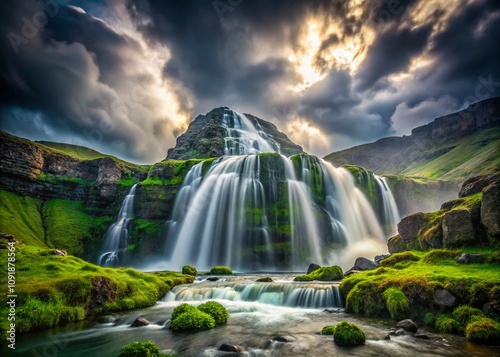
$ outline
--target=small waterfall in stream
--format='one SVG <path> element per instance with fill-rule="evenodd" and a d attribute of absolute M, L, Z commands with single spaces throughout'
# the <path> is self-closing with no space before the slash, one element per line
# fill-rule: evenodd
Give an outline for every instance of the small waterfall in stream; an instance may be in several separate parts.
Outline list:
<path fill-rule="evenodd" d="M 337 264 L 339 255 L 333 256 L 329 253 L 359 242 L 375 241 L 383 245 L 387 236 L 388 226 L 393 227 L 397 219 L 397 208 L 391 193 L 383 178 L 375 177 L 381 193 L 382 212 L 372 206 L 371 202 L 356 185 L 353 176 L 344 168 L 336 168 L 323 160 L 304 154 L 295 155 L 289 158 L 279 154 L 279 146 L 272 137 L 259 130 L 258 122 L 253 123 L 249 118 L 228 109 L 223 115 L 223 125 L 226 131 L 224 156 L 214 161 L 206 172 L 202 175 L 202 163 L 193 166 L 186 177 L 176 199 L 172 217 L 167 223 L 166 258 L 171 269 L 178 269 L 186 264 L 192 264 L 202 271 L 216 265 L 225 265 L 237 270 L 247 271 L 264 270 L 302 270 L 311 262 L 322 264 Z"/>
<path fill-rule="evenodd" d="M 397 225 L 400 220 L 398 209 L 394 198 L 390 190 L 385 177 L 380 177 L 375 175 L 376 181 L 378 186 L 381 193 L 382 201 L 383 206 L 382 211 L 383 216 L 382 219 L 386 233 L 390 236 L 397 234 Z"/>
<path fill-rule="evenodd" d="M 175 287 L 165 295 L 164 301 L 180 301 L 184 302 L 191 301 L 222 300 L 256 302 L 279 306 L 311 308 L 342 308 L 343 306 L 339 286 L 328 283 L 258 283 L 238 283 L 222 282 L 214 286 L 212 282 L 206 285 L 203 283 L 191 285 L 184 285 Z"/>
<path fill-rule="evenodd" d="M 116 222 L 111 225 L 108 229 L 105 238 L 104 237 L 103 253 L 98 260 L 98 264 L 102 266 L 117 266 L 125 264 L 127 259 L 127 252 L 130 241 L 130 237 L 128 229 L 129 222 L 133 219 L 133 207 L 136 188 L 138 184 L 136 182 L 132 187 L 122 203 Z"/>

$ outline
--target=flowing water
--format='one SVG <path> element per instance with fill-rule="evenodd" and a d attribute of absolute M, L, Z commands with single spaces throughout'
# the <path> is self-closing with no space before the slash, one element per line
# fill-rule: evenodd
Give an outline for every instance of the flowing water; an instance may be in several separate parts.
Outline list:
<path fill-rule="evenodd" d="M 0 355 L 77 357 L 100 356 L 117 357 L 121 348 L 132 341 L 153 340 L 164 351 L 179 357 L 214 356 L 230 356 L 230 353 L 218 351 L 218 347 L 224 343 L 242 346 L 245 351 L 240 356 L 360 356 L 376 357 L 440 356 L 459 357 L 464 356 L 491 357 L 500 355 L 500 348 L 487 347 L 468 342 L 463 337 L 434 333 L 423 328 L 418 332 L 428 332 L 431 340 L 422 340 L 409 336 L 391 336 L 390 340 L 383 339 L 390 329 L 395 327 L 395 321 L 359 318 L 344 313 L 336 296 L 336 284 L 292 283 L 292 274 L 271 275 L 275 283 L 255 283 L 257 275 L 226 277 L 217 282 L 203 281 L 176 287 L 162 300 L 152 307 L 115 315 L 116 321 L 105 323 L 92 322 L 84 324 L 73 324 L 41 332 L 18 336 L 14 355 L 3 346 Z M 227 324 L 210 330 L 194 333 L 174 333 L 168 327 L 172 310 L 182 302 L 198 304 L 207 299 L 217 300 L 228 309 L 230 316 Z M 364 332 L 367 339 L 364 345 L 352 348 L 346 348 L 335 345 L 331 336 L 324 336 L 319 333 L 324 325 L 335 325 L 344 320 L 356 323 Z M 150 321 L 150 326 L 135 328 L 129 326 L 140 315 Z M 277 336 L 287 337 L 291 342 L 272 341 Z"/>
<path fill-rule="evenodd" d="M 117 266 L 126 264 L 128 247 L 130 243 L 130 237 L 128 229 L 128 225 L 133 218 L 133 212 L 135 193 L 138 184 L 134 184 L 125 198 L 121 206 L 116 222 L 109 227 L 104 239 L 103 252 L 98 260 L 98 264 L 102 266 Z"/>

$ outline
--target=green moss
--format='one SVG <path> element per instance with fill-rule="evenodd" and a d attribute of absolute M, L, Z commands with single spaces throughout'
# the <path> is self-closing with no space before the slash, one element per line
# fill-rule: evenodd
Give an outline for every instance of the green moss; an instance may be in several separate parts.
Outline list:
<path fill-rule="evenodd" d="M 424 320 L 425 325 L 430 326 L 434 326 L 435 321 L 435 317 L 433 313 L 429 312 L 427 312 L 424 316 L 423 322 Z"/>
<path fill-rule="evenodd" d="M 169 355 L 160 352 L 158 347 L 155 342 L 151 341 L 147 341 L 145 342 L 132 342 L 123 347 L 119 356 L 120 357 L 169 357 Z"/>
<path fill-rule="evenodd" d="M 334 335 L 335 330 L 335 326 L 333 325 L 327 325 L 322 328 L 321 334 L 324 335 Z"/>
<path fill-rule="evenodd" d="M 448 315 L 441 315 L 436 319 L 435 324 L 435 326 L 438 331 L 445 333 L 459 333 L 464 330 L 463 329 L 458 321 L 457 321 L 450 316 Z"/>
<path fill-rule="evenodd" d="M 382 260 L 380 263 L 381 266 L 388 267 L 396 265 L 397 263 L 404 262 L 415 262 L 420 260 L 420 258 L 414 254 L 410 252 L 404 252 L 400 253 L 396 253 Z"/>
<path fill-rule="evenodd" d="M 341 321 L 336 327 L 334 333 L 334 342 L 341 346 L 356 346 L 364 344 L 365 340 L 365 335 L 363 331 L 359 327 L 354 324 L 350 323 L 346 321 Z"/>
<path fill-rule="evenodd" d="M 365 282 L 358 284 L 347 294 L 346 303 L 346 312 L 353 312 L 370 316 L 383 316 L 385 313 L 385 302 L 382 295 L 383 289 L 375 283 L 371 282 Z"/>
<path fill-rule="evenodd" d="M 482 311 L 476 308 L 471 307 L 467 305 L 463 305 L 463 306 L 458 307 L 453 311 L 452 316 L 455 320 L 459 322 L 462 327 L 463 328 L 471 322 L 476 319 L 483 317 L 485 317 Z"/>
<path fill-rule="evenodd" d="M 182 304 L 174 308 L 173 312 L 172 313 L 171 320 L 173 320 L 177 318 L 180 315 L 187 312 L 190 312 L 196 309 L 194 306 L 186 303 L 182 303 Z"/>
<path fill-rule="evenodd" d="M 214 301 L 208 301 L 198 306 L 197 309 L 212 316 L 215 322 L 215 325 L 218 326 L 222 325 L 226 323 L 229 317 L 229 313 L 225 307 L 219 303 Z"/>
<path fill-rule="evenodd" d="M 82 319 L 90 315 L 143 307 L 152 306 L 174 285 L 192 282 L 194 277 L 172 272 L 165 272 L 150 274 L 143 273 L 133 269 L 113 268 L 104 268 L 89 263 L 70 255 L 66 256 L 53 255 L 51 250 L 28 246 L 16 245 L 16 287 L 17 299 L 19 306 L 16 317 L 16 323 L 19 327 L 18 332 L 23 333 L 38 329 L 51 327 L 63 323 Z M 7 262 L 7 249 L 0 249 L 0 258 Z M 0 321 L 0 330 L 6 330 L 8 320 Z M 7 315 L 7 306 L 1 306 L 0 313 L 3 317 Z M 7 281 L 6 270 L 1 270 L 0 280 Z"/>
<path fill-rule="evenodd" d="M 93 181 L 89 181 L 82 179 L 74 177 L 68 177 L 60 175 L 56 175 L 48 173 L 41 172 L 37 178 L 41 181 L 50 183 L 55 185 L 59 185 L 63 183 L 72 183 L 76 185 L 84 186 L 85 187 L 89 187 L 93 186 L 95 182 Z"/>
<path fill-rule="evenodd" d="M 330 267 L 322 267 L 306 275 L 297 276 L 293 281 L 311 281 L 315 280 L 326 281 L 334 281 L 341 280 L 344 276 L 342 269 L 338 266 L 332 266 Z"/>
<path fill-rule="evenodd" d="M 195 308 L 195 309 L 183 313 L 177 316 L 171 323 L 170 328 L 175 331 L 197 331 L 210 329 L 216 326 L 214 318 L 210 315 L 199 310 Z"/>
<path fill-rule="evenodd" d="M 212 267 L 209 273 L 211 275 L 232 275 L 233 273 L 231 269 L 225 266 L 214 266 L 216 267 Z"/>
<path fill-rule="evenodd" d="M 196 268 L 190 265 L 184 265 L 182 269 L 182 274 L 185 274 L 195 276 L 197 275 L 197 271 Z"/>
<path fill-rule="evenodd" d="M 480 318 L 468 324 L 465 329 L 465 335 L 467 339 L 473 341 L 481 343 L 489 344 L 493 344 L 497 345 L 500 344 L 500 324 L 492 319 L 486 318 Z"/>
<path fill-rule="evenodd" d="M 386 307 L 390 314 L 392 319 L 401 319 L 405 318 L 409 310 L 410 303 L 408 299 L 402 291 L 396 288 L 392 287 L 385 290 L 383 294 L 386 302 Z"/>

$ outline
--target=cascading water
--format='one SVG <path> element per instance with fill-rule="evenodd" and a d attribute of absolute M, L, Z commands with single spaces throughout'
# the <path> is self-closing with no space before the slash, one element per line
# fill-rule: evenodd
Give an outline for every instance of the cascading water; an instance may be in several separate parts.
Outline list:
<path fill-rule="evenodd" d="M 279 147 L 271 137 L 263 134 L 246 116 L 227 110 L 224 114 L 223 123 L 227 133 L 225 144 L 225 155 L 214 162 L 203 176 L 200 163 L 193 167 L 188 174 L 177 197 L 172 218 L 168 223 L 166 246 L 168 263 L 171 269 L 177 269 L 186 264 L 192 264 L 202 271 L 216 265 L 226 265 L 237 270 L 302 270 L 312 261 L 321 264 L 339 264 L 339 255 L 332 256 L 329 252 L 333 250 L 340 251 L 344 247 L 369 240 L 381 242 L 387 237 L 382 226 L 394 224 L 397 211 L 389 189 L 381 178 L 383 206 L 381 223 L 367 198 L 355 184 L 353 177 L 346 169 L 334 167 L 330 164 L 313 156 L 302 154 L 288 158 L 279 154 Z"/>
<path fill-rule="evenodd" d="M 137 184 L 136 182 L 132 187 L 122 203 L 116 222 L 111 225 L 108 229 L 105 238 L 104 237 L 103 253 L 98 260 L 98 264 L 102 266 L 118 266 L 126 263 L 127 253 L 130 237 L 128 230 L 128 224 L 133 218 L 133 210 L 134 200 Z"/>
<path fill-rule="evenodd" d="M 394 198 L 390 190 L 385 177 L 380 177 L 375 174 L 376 181 L 378 186 L 381 193 L 382 203 L 383 206 L 382 211 L 383 216 L 382 220 L 386 233 L 390 236 L 397 234 L 397 224 L 400 219 L 398 209 Z"/>
<path fill-rule="evenodd" d="M 164 301 L 191 301 L 222 300 L 256 302 L 280 306 L 311 308 L 341 308 L 343 305 L 339 286 L 329 283 L 293 283 L 289 282 L 283 283 L 251 283 L 223 282 L 214 287 L 213 283 L 203 283 L 191 285 L 184 285 L 175 287 L 165 295 Z"/>

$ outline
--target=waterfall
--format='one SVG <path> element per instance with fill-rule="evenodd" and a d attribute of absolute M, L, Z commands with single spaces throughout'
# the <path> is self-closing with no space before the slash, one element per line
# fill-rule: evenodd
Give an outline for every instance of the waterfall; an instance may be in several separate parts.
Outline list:
<path fill-rule="evenodd" d="M 394 198 L 387 184 L 386 178 L 375 175 L 375 178 L 381 194 L 382 202 L 382 220 L 386 233 L 390 236 L 397 234 L 397 224 L 400 219 L 398 209 Z"/>
<path fill-rule="evenodd" d="M 202 283 L 193 285 L 183 285 L 175 287 L 165 295 L 164 301 L 178 301 L 183 302 L 190 301 L 223 300 L 255 302 L 280 306 L 311 308 L 340 308 L 343 306 L 339 287 L 330 283 L 277 283 L 218 283 L 216 287 L 212 283 L 206 284 Z"/>
<path fill-rule="evenodd" d="M 133 209 L 135 193 L 138 182 L 132 186 L 132 187 L 124 199 L 119 212 L 117 220 L 108 229 L 104 239 L 103 251 L 104 253 L 99 257 L 98 264 L 102 266 L 118 266 L 126 263 L 127 253 L 128 247 L 130 243 L 130 236 L 128 230 L 128 224 L 133 218 Z"/>

